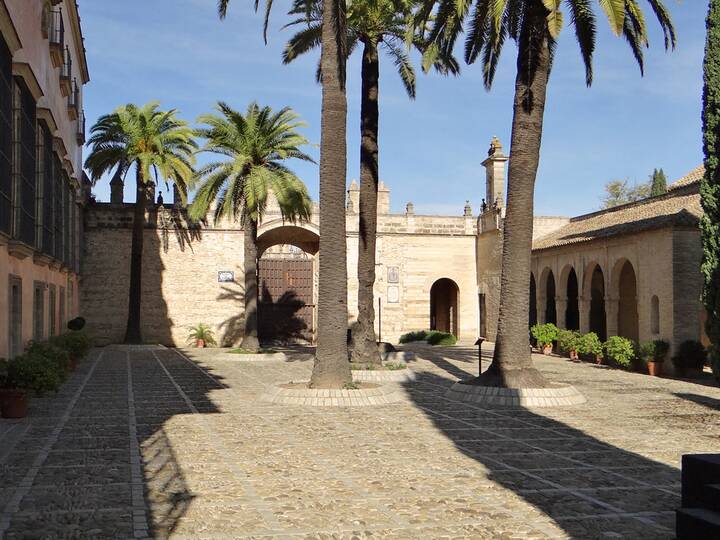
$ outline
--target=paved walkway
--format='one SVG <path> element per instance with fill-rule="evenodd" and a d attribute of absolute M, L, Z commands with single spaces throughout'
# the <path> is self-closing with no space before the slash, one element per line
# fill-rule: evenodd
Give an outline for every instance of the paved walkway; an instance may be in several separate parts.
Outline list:
<path fill-rule="evenodd" d="M 359 538 L 672 538 L 679 497 L 679 461 L 681 453 L 720 450 L 720 389 L 695 383 L 661 379 L 537 356 L 537 364 L 550 378 L 576 385 L 588 398 L 588 404 L 562 409 L 515 410 L 484 408 L 443 399 L 443 392 L 456 378 L 476 372 L 475 348 L 422 349 L 414 366 L 419 380 L 406 384 L 407 401 L 370 409 L 317 409 L 269 404 L 257 400 L 267 383 L 307 379 L 312 365 L 306 354 L 293 354 L 287 362 L 238 362 L 209 350 L 95 351 L 57 396 L 33 401 L 30 419 L 17 422 L 0 420 L 0 537 L 17 538 Z"/>

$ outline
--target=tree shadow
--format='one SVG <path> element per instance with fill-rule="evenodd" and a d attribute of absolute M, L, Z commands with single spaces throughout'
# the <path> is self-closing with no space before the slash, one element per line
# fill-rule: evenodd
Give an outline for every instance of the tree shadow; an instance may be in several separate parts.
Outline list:
<path fill-rule="evenodd" d="M 449 362 L 439 354 L 421 355 L 443 371 L 451 375 L 451 379 L 432 372 L 418 372 L 417 380 L 403 384 L 412 401 L 455 446 L 460 452 L 476 461 L 488 478 L 539 510 L 571 537 L 584 539 L 613 537 L 638 538 L 670 538 L 674 536 L 674 510 L 679 507 L 679 471 L 675 468 L 593 437 L 588 433 L 542 414 L 542 409 L 523 409 L 474 404 L 447 399 L 443 395 L 463 369 L 447 367 Z M 471 371 L 462 373 L 462 379 L 476 375 Z"/>
<path fill-rule="evenodd" d="M 229 301 L 234 303 L 237 307 L 235 313 L 220 323 L 218 327 L 222 334 L 220 338 L 220 345 L 226 347 L 235 345 L 241 340 L 244 334 L 244 326 L 245 318 L 243 309 L 245 296 L 244 289 L 234 289 L 227 286 L 223 286 L 221 292 L 215 300 L 223 302 Z"/>
<path fill-rule="evenodd" d="M 258 306 L 259 314 L 259 338 L 265 343 L 276 343 L 283 344 L 297 340 L 311 341 L 310 326 L 307 322 L 307 318 L 312 316 L 312 311 L 305 313 L 313 308 L 299 298 L 295 291 L 288 290 L 276 299 L 273 298 L 268 288 L 264 285 Z"/>
<path fill-rule="evenodd" d="M 690 393 L 674 392 L 673 395 L 680 398 L 703 406 L 709 409 L 716 411 L 720 411 L 720 399 L 713 398 L 708 396 L 699 395 Z"/>

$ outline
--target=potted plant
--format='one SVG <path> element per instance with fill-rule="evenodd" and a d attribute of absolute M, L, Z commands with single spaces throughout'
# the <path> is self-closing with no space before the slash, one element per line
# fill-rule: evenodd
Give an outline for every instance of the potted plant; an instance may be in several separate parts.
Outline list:
<path fill-rule="evenodd" d="M 648 372 L 651 376 L 660 376 L 662 372 L 662 366 L 666 358 L 669 351 L 670 345 L 666 340 L 656 340 L 652 342 L 653 346 L 653 355 L 647 360 Z"/>
<path fill-rule="evenodd" d="M 572 361 L 579 359 L 578 352 L 580 344 L 581 336 L 578 331 L 561 329 L 562 330 L 558 330 L 558 335 L 557 339 L 558 347 L 561 351 L 567 353 Z"/>
<path fill-rule="evenodd" d="M 534 325 L 531 329 L 532 336 L 536 339 L 538 347 L 542 350 L 543 354 L 548 355 L 552 354 L 553 343 L 558 337 L 558 329 L 553 323 L 547 323 L 545 324 L 540 324 Z"/>
<path fill-rule="evenodd" d="M 214 333 L 209 326 L 203 323 L 200 323 L 193 327 L 192 327 L 188 337 L 188 342 L 194 342 L 196 347 L 201 348 L 208 346 L 213 346 L 217 344 L 214 337 Z"/>
<path fill-rule="evenodd" d="M 50 339 L 50 343 L 55 346 L 66 351 L 69 356 L 69 366 L 71 370 L 75 370 L 81 359 L 83 359 L 92 347 L 92 341 L 85 333 L 78 331 L 72 331 L 54 337 Z"/>
<path fill-rule="evenodd" d="M 602 343 L 595 332 L 589 332 L 580 337 L 578 348 L 578 352 L 584 355 L 588 355 L 594 357 L 596 364 L 601 365 L 603 362 L 603 348 Z"/>
<path fill-rule="evenodd" d="M 676 354 L 672 359 L 676 374 L 680 376 L 687 376 L 691 378 L 699 377 L 704 367 L 707 357 L 707 353 L 704 347 L 699 341 L 693 340 L 688 340 L 681 343 Z"/>
<path fill-rule="evenodd" d="M 637 348 L 637 359 L 641 366 L 644 366 L 651 375 L 656 375 L 655 366 L 650 366 L 651 363 L 654 364 L 655 346 L 655 342 L 645 342 L 640 344 Z"/>
<path fill-rule="evenodd" d="M 36 352 L 31 354 L 26 353 L 3 363 L 2 388 L 0 392 L 0 405 L 2 409 L 2 416 L 6 418 L 22 418 L 27 415 L 29 398 L 31 394 L 42 395 L 48 391 L 57 390 L 61 383 L 61 377 L 57 365 L 50 361 L 44 356 Z"/>
<path fill-rule="evenodd" d="M 68 351 L 49 342 L 30 342 L 25 352 L 25 356 L 36 356 L 46 363 L 48 371 L 54 371 L 59 380 L 57 387 L 66 379 L 70 366 L 70 359 Z"/>
<path fill-rule="evenodd" d="M 626 369 L 630 367 L 636 355 L 632 341 L 626 338 L 619 336 L 612 336 L 607 340 L 603 346 L 607 357 L 618 365 Z"/>

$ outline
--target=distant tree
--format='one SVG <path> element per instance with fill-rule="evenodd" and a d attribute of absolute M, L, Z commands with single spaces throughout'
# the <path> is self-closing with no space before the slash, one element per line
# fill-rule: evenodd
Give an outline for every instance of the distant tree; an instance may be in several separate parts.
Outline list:
<path fill-rule="evenodd" d="M 654 169 L 653 173 L 651 177 L 651 181 L 650 196 L 658 196 L 667 193 L 667 180 L 664 172 L 662 168 L 660 169 Z"/>
<path fill-rule="evenodd" d="M 644 199 L 650 196 L 651 188 L 649 183 L 630 185 L 628 180 L 615 180 L 608 182 L 605 186 L 605 195 L 602 204 L 602 208 L 606 209 Z"/>
<path fill-rule="evenodd" d="M 198 135 L 207 141 L 201 150 L 221 157 L 220 161 L 211 162 L 198 170 L 197 177 L 199 188 L 190 209 L 190 215 L 196 219 L 205 218 L 213 201 L 217 202 L 214 213 L 215 221 L 222 218 L 239 219 L 244 227 L 244 281 L 245 327 L 241 347 L 252 352 L 259 351 L 257 311 L 258 294 L 257 273 L 257 227 L 264 214 L 270 192 L 275 196 L 284 220 L 308 220 L 311 212 L 311 202 L 305 184 L 284 164 L 289 158 L 312 162 L 312 158 L 299 149 L 309 143 L 296 129 L 305 126 L 288 107 L 275 112 L 252 102 L 244 115 L 221 101 L 217 106 L 218 115 L 212 114 L 203 115 L 198 119 L 204 126 L 196 131 Z"/>
<path fill-rule="evenodd" d="M 705 175 L 700 184 L 701 201 L 704 211 L 701 226 L 703 249 L 703 259 L 701 267 L 704 279 L 703 301 L 707 312 L 706 330 L 711 342 L 710 351 L 714 375 L 720 380 L 720 0 L 711 0 L 706 23 L 707 35 L 704 64 L 703 119 L 703 139 Z"/>

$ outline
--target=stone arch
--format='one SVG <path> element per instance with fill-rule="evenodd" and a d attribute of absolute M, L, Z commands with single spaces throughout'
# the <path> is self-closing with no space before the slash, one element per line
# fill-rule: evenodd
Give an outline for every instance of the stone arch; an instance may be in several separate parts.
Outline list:
<path fill-rule="evenodd" d="M 560 280 L 560 290 L 566 300 L 565 315 L 565 328 L 572 330 L 579 330 L 580 326 L 579 299 L 580 294 L 579 285 L 577 274 L 573 266 L 569 264 L 562 269 Z"/>
<path fill-rule="evenodd" d="M 537 289 L 535 277 L 531 271 L 530 282 L 529 305 L 529 326 L 531 327 L 538 323 L 537 316 Z"/>
<path fill-rule="evenodd" d="M 543 310 L 544 322 L 549 323 L 557 324 L 556 292 L 556 283 L 554 273 L 549 267 L 545 267 L 542 272 L 540 281 L 541 299 L 544 300 L 543 304 L 540 308 Z"/>
<path fill-rule="evenodd" d="M 430 289 L 430 329 L 450 333 L 458 337 L 459 322 L 458 320 L 459 308 L 459 288 L 456 282 L 448 278 L 440 278 L 433 283 Z"/>
<path fill-rule="evenodd" d="M 660 333 L 660 318 L 659 299 L 657 295 L 653 295 L 651 299 L 651 314 L 650 312 L 651 330 L 652 334 L 657 335 Z"/>
<path fill-rule="evenodd" d="M 258 246 L 258 256 L 260 257 L 270 247 L 284 244 L 296 246 L 309 254 L 314 255 L 319 251 L 319 231 L 318 227 L 311 223 L 299 224 L 289 224 L 280 220 L 276 220 L 271 222 L 262 224 L 259 229 L 257 242 Z"/>
<path fill-rule="evenodd" d="M 635 270 L 631 262 L 624 258 L 617 261 L 614 267 L 611 284 L 613 297 L 617 298 L 618 303 L 617 322 L 617 334 L 637 342 L 639 334 L 638 328 L 637 283 L 637 279 Z"/>
<path fill-rule="evenodd" d="M 585 277 L 583 291 L 585 298 L 589 300 L 588 313 L 589 331 L 596 333 L 603 342 L 607 339 L 607 321 L 605 301 L 606 288 L 605 285 L 605 276 L 601 266 L 597 263 L 593 262 L 588 265 L 585 272 Z"/>

